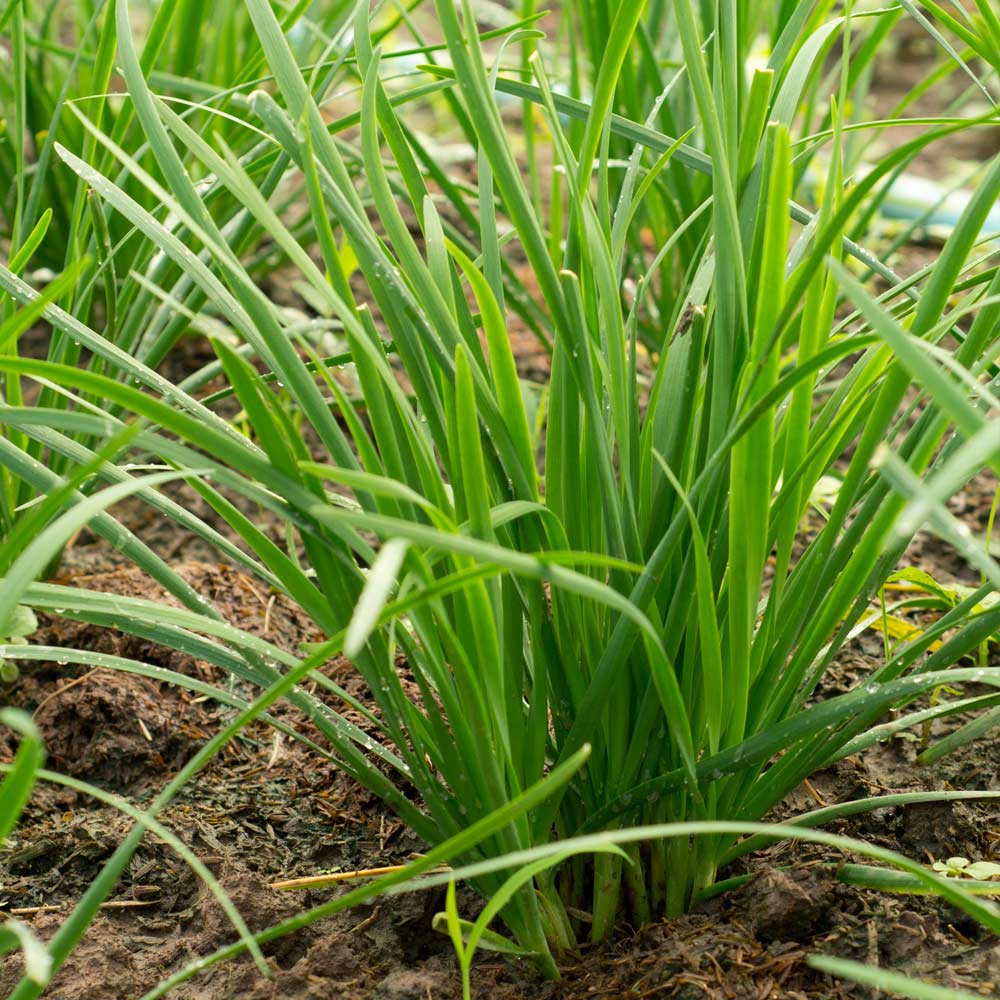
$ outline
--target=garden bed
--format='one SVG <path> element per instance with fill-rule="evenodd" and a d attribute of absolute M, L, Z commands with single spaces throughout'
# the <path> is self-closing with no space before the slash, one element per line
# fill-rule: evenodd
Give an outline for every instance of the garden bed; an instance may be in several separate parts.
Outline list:
<path fill-rule="evenodd" d="M 674 919 L 620 927 L 610 939 L 559 954 L 560 980 L 544 980 L 532 963 L 479 952 L 473 965 L 472 994 L 479 998 L 555 1000 L 668 998 L 726 1000 L 818 1000 L 880 996 L 877 991 L 820 973 L 806 961 L 816 953 L 851 959 L 988 997 L 1000 990 L 1000 942 L 982 924 L 936 895 L 880 892 L 841 880 L 841 865 L 865 860 L 800 841 L 775 844 L 720 871 L 718 877 L 749 876 L 747 882 Z M 212 871 L 252 930 L 263 930 L 344 889 L 280 890 L 274 882 L 404 864 L 427 848 L 382 801 L 307 747 L 258 720 L 235 736 L 158 816 Z M 0 691 L 1 701 L 32 716 L 44 740 L 49 768 L 147 808 L 164 785 L 237 714 L 235 709 L 152 677 L 56 662 L 25 664 L 17 681 Z M 246 954 L 214 966 L 169 994 L 179 1000 L 331 1000 L 457 1000 L 463 994 L 452 943 L 431 924 L 447 902 L 443 886 L 371 900 L 263 946 L 273 976 L 266 980 Z M 116 1000 L 140 996 L 177 971 L 234 940 L 235 928 L 199 879 L 169 847 L 148 834 L 106 903 L 43 995 L 54 1000 Z M 49 941 L 133 827 L 121 811 L 67 787 L 40 782 L 16 829 L 0 848 L 0 917 L 17 916 L 43 941 Z M 925 732 L 906 731 L 816 772 L 764 818 L 777 823 L 819 807 L 903 791 L 1000 791 L 1000 743 L 988 735 L 927 766 L 916 761 L 926 742 L 956 731 L 972 717 L 959 714 L 936 720 Z M 289 598 L 227 562 L 204 540 L 132 497 L 111 511 L 231 624 L 292 654 L 325 638 L 315 621 Z M 836 821 L 830 831 L 897 852 L 927 866 L 953 857 L 1000 862 L 1000 821 L 994 799 L 891 806 Z M 261 690 L 210 664 L 118 630 L 41 612 L 32 644 L 109 654 L 176 671 L 251 701 Z M 107 542 L 85 527 L 65 548 L 52 582 L 103 594 L 181 605 Z M 871 117 L 885 116 L 933 66 L 920 28 L 903 31 L 902 63 L 876 62 Z M 887 659 L 884 637 L 876 625 L 845 644 L 811 696 L 811 704 L 849 692 Z M 899 566 L 921 570 L 941 585 L 979 586 L 981 574 L 937 535 L 921 531 L 907 549 Z M 998 129 L 983 127 L 930 146 L 907 170 L 937 180 L 951 178 L 957 157 L 967 165 L 997 153 Z M 999 484 L 991 472 L 979 472 L 948 504 L 973 537 L 984 538 Z M 519 376 L 537 389 L 551 377 L 550 356 L 523 322 L 512 316 L 507 330 Z M 176 384 L 216 357 L 207 339 L 189 334 L 167 357 L 162 368 Z M 936 233 L 919 233 L 888 262 L 903 277 L 933 263 L 942 249 Z M 162 491 L 239 546 L 245 544 L 189 485 L 171 481 Z M 351 662 L 339 655 L 320 670 L 366 706 L 376 700 Z M 264 283 L 270 301 L 309 313 L 310 303 L 278 269 Z M 325 737 L 296 707 L 279 702 L 271 715 L 319 744 Z M 279 546 L 285 525 L 233 492 L 228 495 Z M 0 957 L 0 997 L 14 991 L 25 969 L 17 953 Z M 952 80 L 910 113 L 943 114 L 959 91 Z M 40 325 L 21 339 L 20 355 L 44 357 L 49 329 Z M 520 288 L 540 299 L 537 281 L 518 251 L 510 252 Z M 404 689 L 418 704 L 422 691 L 402 656 L 395 661 Z M 484 904 L 470 889 L 461 887 L 458 910 L 471 919 Z M 884 155 L 919 133 L 919 128 L 886 130 Z M 301 437 L 317 461 L 328 459 L 312 426 Z M 479 165 L 472 159 L 459 167 L 461 184 L 477 184 Z M 1000 667 L 1000 646 L 990 641 L 978 666 Z M 373 304 L 359 272 L 350 283 L 358 303 Z M 17 740 L 0 733 L 0 760 L 11 760 Z M 367 731 L 370 720 L 348 707 L 343 718 Z M 934 619 L 911 611 L 906 621 L 917 628 Z M 893 224 L 878 223 L 877 240 L 889 242 Z M 422 252 L 427 252 L 416 219 L 406 216 Z M 968 696 L 993 690 L 973 683 L 962 690 Z M 232 418 L 240 408 L 230 399 L 220 411 Z M 846 470 L 851 446 L 836 461 Z"/>
<path fill-rule="evenodd" d="M 563 981 L 546 984 L 530 966 L 481 956 L 474 967 L 475 996 L 502 1000 L 666 997 L 741 1000 L 871 997 L 870 989 L 836 981 L 807 967 L 806 956 L 817 952 L 870 962 L 990 996 L 996 987 L 1000 943 L 973 920 L 934 896 L 886 894 L 838 882 L 835 873 L 846 857 L 814 846 L 779 844 L 738 868 L 754 875 L 752 882 L 677 920 L 623 931 L 612 942 L 563 957 Z M 258 723 L 227 748 L 161 817 L 212 869 L 252 929 L 262 929 L 330 895 L 320 890 L 290 893 L 270 888 L 275 880 L 403 863 L 424 846 L 374 797 L 307 749 Z M 312 998 L 316 1000 L 450 1000 L 461 996 L 450 942 L 430 928 L 433 915 L 443 908 L 444 892 L 438 888 L 360 906 L 265 948 L 275 978 L 267 982 L 247 957 L 219 966 L 176 991 L 177 1000 Z M 35 714 L 55 769 L 124 796 L 139 806 L 233 714 L 229 710 L 147 678 L 54 665 L 29 669 L 10 693 L 10 702 Z M 56 1000 L 120 1000 L 150 989 L 166 974 L 232 940 L 233 928 L 193 874 L 170 849 L 149 836 L 110 901 L 46 994 Z M 0 910 L 20 915 L 43 939 L 57 928 L 131 826 L 119 812 L 66 789 L 42 785 L 0 860 Z M 893 792 L 1000 788 L 1000 742 L 984 739 L 928 767 L 914 762 L 919 745 L 899 737 L 817 774 L 770 818 L 777 820 L 822 805 Z M 837 831 L 928 862 L 956 856 L 987 860 L 1000 858 L 1000 823 L 993 803 L 957 802 L 882 809 L 835 825 Z M 203 562 L 200 542 L 133 506 L 134 531 L 170 556 L 179 572 L 239 626 L 288 648 L 315 638 L 308 619 L 286 600 L 263 593 L 246 575 L 223 564 Z M 45 616 L 33 641 L 123 656 L 220 681 L 217 669 L 121 633 Z M 67 553 L 56 581 L 116 594 L 162 599 L 166 596 L 106 545 L 86 532 Z M 845 692 L 884 655 L 882 637 L 871 631 L 843 650 L 823 696 Z M 945 583 L 976 580 L 949 546 L 926 534 L 913 542 L 906 561 Z M 983 473 L 952 503 L 973 532 L 983 531 L 997 486 L 993 477 Z M 325 669 L 362 699 L 368 693 L 348 662 L 338 661 Z M 9 956 L 0 966 L 0 996 L 21 978 L 21 960 Z M 938 738 L 964 721 L 960 716 L 934 724 Z M 196 498 L 182 488 L 177 495 L 194 506 Z M 474 912 L 475 896 L 462 900 Z"/>

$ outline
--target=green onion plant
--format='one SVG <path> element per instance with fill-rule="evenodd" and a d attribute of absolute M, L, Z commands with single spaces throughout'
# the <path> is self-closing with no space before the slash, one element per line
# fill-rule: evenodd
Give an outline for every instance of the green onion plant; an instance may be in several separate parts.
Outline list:
<path fill-rule="evenodd" d="M 979 235 L 1000 193 L 1000 160 L 987 166 L 935 263 L 901 279 L 865 239 L 898 174 L 932 144 L 997 117 L 944 116 L 861 172 L 857 100 L 878 46 L 911 6 L 711 2 L 567 4 L 570 87 L 551 79 L 535 4 L 524 3 L 506 33 L 482 32 L 472 3 L 353 4 L 324 38 L 321 58 L 357 84 L 347 118 L 328 112 L 332 74 L 304 64 L 291 33 L 300 11 L 247 0 L 240 52 L 262 82 L 219 116 L 192 86 L 190 113 L 161 95 L 177 81 L 156 75 L 158 35 L 136 31 L 130 0 L 118 0 L 110 11 L 129 127 L 72 105 L 73 137 L 53 144 L 60 183 L 72 184 L 143 268 L 109 272 L 116 300 L 133 299 L 134 338 L 124 343 L 2 267 L 11 319 L 34 308 L 60 338 L 85 343 L 95 359 L 0 357 L 5 379 L 37 381 L 49 394 L 30 407 L 8 394 L 0 411 L 2 461 L 10 479 L 60 503 L 14 508 L 0 618 L 16 603 L 122 629 L 207 659 L 268 694 L 239 703 L 247 719 L 285 692 L 320 731 L 322 754 L 376 794 L 434 849 L 426 858 L 463 866 L 522 952 L 555 977 L 558 953 L 621 925 L 680 915 L 713 893 L 727 865 L 773 839 L 759 822 L 811 773 L 896 732 L 950 712 L 982 710 L 949 750 L 997 723 L 1000 669 L 965 663 L 1000 626 L 997 565 L 949 516 L 943 503 L 983 467 L 1000 468 L 995 430 L 1000 284 L 992 243 Z M 115 501 L 136 495 L 305 610 L 327 639 L 298 657 L 236 629 L 112 516 Z M 984 583 L 839 695 L 821 694 L 839 651 L 870 622 L 872 602 L 928 520 L 983 574 Z M 87 522 L 181 600 L 181 609 L 35 581 L 37 566 Z M 218 362 L 178 385 L 156 371 L 176 331 L 191 326 L 209 334 Z M 473 148 L 476 171 L 450 174 L 417 123 L 427 106 Z M 514 322 L 536 332 L 552 359 L 543 387 L 522 380 L 509 335 Z M 316 319 L 280 308 L 261 279 L 261 259 L 291 267 Z M 334 655 L 350 657 L 371 695 L 358 700 L 313 670 Z M 995 67 L 977 68 L 935 26 L 950 72 L 971 72 L 980 98 L 995 85 Z M 211 525 L 186 511 L 160 489 L 180 477 L 215 511 Z M 464 957 L 489 930 L 463 921 L 451 902 L 442 922 Z M 406 27 L 423 66 L 401 77 L 392 72 L 389 46 Z M 967 49 L 988 43 L 994 22 L 986 15 L 947 27 Z M 81 931 L 98 891 L 50 948 L 58 965 Z M 516 96 L 530 139 L 516 136 L 499 95 Z M 920 700 L 945 685 L 970 689 L 959 701 Z M 128 858 L 127 843 L 101 877 L 106 892 Z M 743 73 L 754 45 L 771 49 L 763 65 Z M 200 79 L 190 61 L 173 75 Z"/>

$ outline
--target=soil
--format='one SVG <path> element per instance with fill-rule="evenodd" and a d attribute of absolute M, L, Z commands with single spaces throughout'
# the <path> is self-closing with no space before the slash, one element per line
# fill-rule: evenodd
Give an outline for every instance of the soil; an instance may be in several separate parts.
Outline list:
<path fill-rule="evenodd" d="M 807 955 L 821 953 L 867 961 L 990 997 L 1000 992 L 1000 942 L 963 914 L 935 897 L 887 895 L 841 883 L 835 877 L 843 856 L 803 844 L 774 846 L 743 865 L 750 882 L 677 920 L 622 931 L 616 940 L 561 957 L 562 980 L 545 982 L 527 964 L 481 956 L 474 966 L 473 995 L 501 1000 L 600 998 L 725 998 L 731 1000 L 858 998 L 877 994 L 812 971 Z M 261 929 L 330 896 L 329 890 L 282 894 L 271 882 L 330 869 L 348 871 L 402 862 L 423 846 L 372 796 L 312 751 L 259 723 L 230 743 L 160 817 L 213 871 L 251 928 Z M 47 743 L 50 767 L 120 795 L 141 807 L 233 715 L 231 709 L 141 676 L 38 663 L 0 693 L 0 700 L 33 713 Z M 266 980 L 246 957 L 213 968 L 170 994 L 180 1000 L 311 998 L 355 1000 L 451 1000 L 462 995 L 450 941 L 430 928 L 433 915 L 444 907 L 442 890 L 428 890 L 359 906 L 264 948 L 273 974 Z M 167 975 L 235 938 L 219 906 L 173 851 L 148 835 L 111 898 L 45 994 L 51 1000 L 122 1000 L 140 995 Z M 15 914 L 45 940 L 55 931 L 131 826 L 119 812 L 60 786 L 41 784 L 0 857 L 0 915 Z M 894 739 L 818 773 L 775 811 L 774 820 L 826 803 L 911 789 L 1000 789 L 1000 742 L 986 738 L 929 767 L 918 766 L 912 739 Z M 282 598 L 265 593 L 238 569 L 219 563 L 205 544 L 130 502 L 115 512 L 236 625 L 291 649 L 316 637 L 307 618 Z M 1000 816 L 994 806 L 962 802 L 883 809 L 836 823 L 833 829 L 929 862 L 953 856 L 1000 861 Z M 217 668 L 113 630 L 42 615 L 34 642 L 105 651 L 218 682 Z M 84 531 L 64 558 L 57 582 L 161 600 L 165 594 L 100 541 Z M 865 634 L 841 651 L 825 694 L 848 688 L 884 655 L 879 637 Z M 941 581 L 975 582 L 975 576 L 944 543 L 921 535 L 906 557 Z M 952 507 L 976 533 L 983 532 L 997 483 L 984 474 L 956 499 Z M 522 375 L 543 379 L 547 359 L 529 333 L 514 331 Z M 10 955 L 0 961 L 0 996 L 7 996 L 22 975 L 21 960 Z M 366 693 L 349 664 L 338 660 L 326 670 L 359 698 Z M 170 362 L 186 372 L 211 357 L 196 340 Z M 886 74 L 879 101 L 891 107 L 906 76 Z M 287 706 L 276 713 L 309 735 L 309 725 Z M 975 157 L 997 136 L 977 131 Z M 186 486 L 174 485 L 175 500 L 198 502 Z M 0 758 L 8 760 L 14 743 L 0 733 Z M 953 720 L 935 724 L 934 735 L 943 735 L 958 724 Z M 465 915 L 475 912 L 476 901 L 466 894 L 460 901 Z M 924 248 L 911 248 L 913 267 L 927 260 Z"/>
<path fill-rule="evenodd" d="M 475 996 L 507 999 L 588 997 L 851 998 L 873 995 L 865 988 L 834 982 L 806 966 L 806 955 L 819 952 L 867 961 L 993 996 L 1000 946 L 982 927 L 937 898 L 881 894 L 837 882 L 836 867 L 845 858 L 808 845 L 778 845 L 749 861 L 750 883 L 675 921 L 626 931 L 607 944 L 562 957 L 563 980 L 545 983 L 528 966 L 485 956 L 474 967 Z M 328 897 L 330 892 L 282 893 L 270 887 L 272 881 L 330 870 L 354 870 L 405 861 L 422 846 L 381 804 L 319 755 L 259 723 L 230 744 L 160 817 L 211 868 L 252 929 L 261 929 Z M 47 743 L 50 767 L 126 797 L 140 807 L 231 717 L 231 709 L 144 677 L 49 664 L 29 666 L 4 699 L 33 713 Z M 354 908 L 264 949 L 274 973 L 267 981 L 246 958 L 221 965 L 174 992 L 180 1000 L 312 998 L 448 1000 L 461 994 L 449 941 L 431 929 L 432 916 L 444 906 L 439 889 Z M 234 932 L 220 908 L 176 854 L 148 836 L 104 909 L 45 995 L 56 1000 L 122 1000 L 140 995 L 168 973 L 234 939 Z M 131 826 L 117 811 L 59 786 L 40 785 L 17 831 L 0 854 L 0 911 L 20 916 L 44 939 L 53 933 Z M 920 746 L 898 738 L 817 774 L 772 814 L 775 820 L 824 804 L 906 789 L 1000 789 L 1000 743 L 986 739 L 927 768 L 914 761 Z M 142 539 L 168 555 L 175 569 L 238 626 L 290 649 L 316 638 L 308 619 L 291 602 L 265 593 L 240 570 L 204 559 L 203 544 L 133 504 L 117 510 Z M 962 802 L 884 809 L 837 824 L 834 829 L 928 862 L 957 855 L 979 860 L 1000 860 L 1000 820 L 995 806 Z M 217 668 L 122 633 L 43 614 L 33 642 L 114 653 L 212 681 L 221 680 Z M 84 531 L 66 555 L 56 582 L 167 601 L 163 592 L 100 540 Z M 843 650 L 828 678 L 825 695 L 851 687 L 884 656 L 880 637 L 865 633 Z M 974 582 L 974 577 L 948 546 L 931 536 L 919 536 L 906 556 L 941 582 Z M 953 508 L 977 534 L 983 531 L 997 483 L 982 473 L 953 502 Z M 337 660 L 325 670 L 359 698 L 367 693 L 348 663 Z M 0 996 L 7 995 L 22 974 L 19 958 L 0 961 Z M 310 735 L 309 725 L 287 706 L 276 713 Z M 938 737 L 958 724 L 949 719 L 934 726 Z M 476 900 L 463 897 L 462 912 L 474 913 Z"/>
<path fill-rule="evenodd" d="M 751 859 L 749 884 L 678 920 L 625 931 L 612 942 L 563 957 L 561 982 L 544 982 L 526 965 L 484 957 L 474 967 L 475 996 L 504 998 L 654 997 L 797 998 L 865 997 L 866 989 L 834 982 L 805 965 L 806 955 L 818 952 L 870 961 L 991 996 L 1000 962 L 1000 943 L 965 915 L 933 897 L 886 895 L 837 882 L 838 856 L 809 845 L 778 845 Z M 422 846 L 373 797 L 308 749 L 261 724 L 251 728 L 215 759 L 160 817 L 213 871 L 252 929 L 261 929 L 327 897 L 330 892 L 282 893 L 269 886 L 275 880 L 330 870 L 353 870 L 404 861 Z M 229 718 L 231 710 L 147 678 L 50 664 L 27 668 L 6 699 L 34 714 L 49 747 L 49 766 L 143 804 Z M 461 994 L 449 940 L 430 929 L 433 914 L 444 907 L 440 889 L 356 907 L 264 949 L 274 974 L 266 981 L 246 957 L 221 965 L 175 991 L 178 1000 L 309 998 L 448 1000 Z M 234 931 L 218 905 L 172 850 L 148 836 L 105 908 L 45 995 L 60 1000 L 119 1000 L 138 996 L 170 972 L 234 939 Z M 53 933 L 131 826 L 120 813 L 59 786 L 41 785 L 0 858 L 0 910 L 20 916 L 44 939 Z M 826 803 L 905 789 L 1000 787 L 1000 744 L 985 740 L 928 768 L 916 765 L 914 743 L 896 739 L 820 772 L 776 810 L 775 819 Z M 837 824 L 834 829 L 927 861 L 952 856 L 995 860 L 1000 853 L 997 809 L 976 802 L 884 809 Z M 293 606 L 277 598 L 266 617 L 258 589 L 232 567 L 181 559 L 176 568 L 237 624 L 290 647 L 313 638 L 308 622 Z M 212 680 L 217 669 L 117 632 L 44 615 L 34 641 L 116 653 Z M 114 562 L 96 541 L 71 549 L 60 579 L 107 592 L 163 598 L 136 570 Z M 834 675 L 845 686 L 882 655 L 880 639 L 863 635 L 840 656 Z M 7 995 L 21 975 L 18 957 L 0 962 L 0 995 Z M 327 670 L 362 695 L 347 663 L 335 662 Z M 947 562 L 930 563 L 924 565 L 947 580 Z M 290 708 L 281 717 L 309 731 Z M 463 912 L 474 912 L 475 899 L 464 897 Z"/>
<path fill-rule="evenodd" d="M 598 997 L 844 998 L 872 995 L 863 988 L 833 982 L 805 965 L 807 954 L 820 952 L 870 961 L 991 996 L 1000 962 L 1000 944 L 967 916 L 933 897 L 886 895 L 837 882 L 836 865 L 845 859 L 809 845 L 777 845 L 750 860 L 750 883 L 678 920 L 625 931 L 608 944 L 563 957 L 561 982 L 544 982 L 526 965 L 483 957 L 474 969 L 475 996 L 509 999 Z M 403 862 L 422 846 L 375 799 L 313 752 L 259 724 L 226 748 L 160 817 L 213 871 L 252 929 L 261 929 L 329 896 L 329 892 L 283 893 L 269 887 L 277 879 Z M 49 665 L 31 667 L 9 692 L 8 701 L 34 713 L 48 745 L 51 767 L 143 804 L 230 717 L 229 709 L 143 677 Z M 266 981 L 247 958 L 221 965 L 175 991 L 178 1000 L 309 998 L 448 1000 L 461 994 L 450 943 L 430 928 L 433 914 L 444 907 L 440 889 L 357 907 L 265 948 L 274 976 Z M 234 931 L 218 905 L 170 849 L 148 836 L 105 908 L 45 995 L 60 1000 L 119 1000 L 138 996 L 170 972 L 234 939 Z M 0 859 L 0 909 L 20 916 L 43 938 L 50 936 L 131 826 L 119 812 L 58 786 L 41 785 Z M 820 772 L 776 810 L 775 819 L 826 803 L 905 789 L 1000 787 L 1000 744 L 985 740 L 928 768 L 916 765 L 914 743 L 896 739 Z M 834 829 L 927 861 L 952 856 L 995 860 L 1000 852 L 997 809 L 974 802 L 882 809 L 835 825 Z M 244 575 L 228 567 L 181 559 L 176 568 L 241 626 L 289 646 L 313 638 L 308 622 L 291 605 L 276 599 L 265 622 L 260 596 Z M 44 615 L 35 641 L 105 651 L 213 679 L 216 669 L 120 633 Z M 61 579 L 108 592 L 163 598 L 136 570 L 117 564 L 96 542 L 71 549 Z M 864 635 L 843 652 L 834 674 L 844 686 L 881 656 L 880 639 Z M 18 957 L 0 962 L 0 995 L 7 995 L 21 975 Z M 363 695 L 346 662 L 328 667 L 337 680 Z M 308 729 L 290 708 L 282 718 Z M 947 579 L 946 564 L 924 564 Z M 474 912 L 475 900 L 466 895 L 462 911 Z"/>

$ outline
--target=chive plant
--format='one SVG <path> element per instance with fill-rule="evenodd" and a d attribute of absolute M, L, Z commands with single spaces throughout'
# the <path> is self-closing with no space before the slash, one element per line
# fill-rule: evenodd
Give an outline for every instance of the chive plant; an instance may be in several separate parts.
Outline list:
<path fill-rule="evenodd" d="M 76 175 L 61 169 L 54 151 L 58 142 L 77 150 L 92 166 L 112 172 L 121 186 L 149 208 L 154 204 L 149 194 L 116 168 L 113 156 L 80 124 L 79 111 L 125 147 L 138 151 L 144 141 L 130 101 L 115 94 L 116 29 L 113 2 L 61 5 L 37 2 L 5 5 L 0 22 L 9 43 L 10 74 L 0 80 L 0 115 L 7 126 L 0 134 L 0 231 L 9 247 L 9 274 L 4 276 L 0 301 L 5 326 L 0 352 L 18 351 L 18 336 L 36 323 L 43 307 L 51 301 L 129 356 L 155 368 L 187 332 L 198 331 L 203 295 L 153 244 L 131 238 L 135 231 L 105 207 Z M 194 128 L 217 130 L 243 151 L 260 146 L 260 135 L 229 123 L 231 108 L 245 107 L 245 95 L 267 75 L 245 12 L 237 2 L 211 5 L 173 0 L 167 4 L 137 4 L 136 18 L 147 24 L 143 61 L 164 95 Z M 341 68 L 324 57 L 325 35 L 344 21 L 347 3 L 326 3 L 318 21 L 303 20 L 303 2 L 286 13 L 286 25 L 297 24 L 297 56 L 331 83 Z M 42 347 L 50 360 L 109 371 L 86 331 L 57 329 Z M 47 487 L 37 479 L 12 477 L 5 469 L 0 485 L 0 538 L 10 531 L 16 509 L 36 499 Z M 252 218 L 232 218 L 228 239 L 248 259 L 253 273 L 266 264 Z M 37 304 L 13 318 L 12 286 L 26 276 L 39 292 Z M 279 154 L 258 159 L 259 184 L 270 196 L 283 173 Z M 16 406 L 23 401 L 22 385 L 10 376 L 0 383 L 0 398 Z M 42 387 L 38 399 L 45 407 L 63 406 L 66 398 L 50 387 Z M 220 192 L 208 185 L 201 195 L 219 211 L 233 215 L 233 206 L 219 206 Z M 45 447 L 13 437 L 35 459 L 42 459 Z M 297 233 L 306 241 L 314 239 L 307 218 L 298 220 Z M 67 471 L 67 464 L 57 457 L 47 464 L 56 473 Z M 289 188 L 281 193 L 292 202 L 298 193 Z M 93 447 L 97 442 L 80 438 L 78 444 Z"/>
<path fill-rule="evenodd" d="M 926 706 L 918 699 L 943 685 L 1000 684 L 998 669 L 955 666 L 1000 627 L 1000 609 L 982 600 L 1000 581 L 996 565 L 951 522 L 942 504 L 981 467 L 1000 464 L 993 431 L 1000 278 L 979 232 L 1000 192 L 1000 162 L 988 166 L 937 262 L 903 281 L 866 247 L 856 224 L 885 199 L 890 179 L 924 149 L 975 123 L 942 118 L 859 176 L 849 177 L 844 110 L 877 43 L 900 15 L 894 8 L 856 17 L 829 4 L 605 3 L 609 29 L 591 39 L 587 93 L 559 94 L 538 54 L 534 5 L 498 42 L 483 43 L 469 2 L 428 4 L 447 59 L 411 26 L 427 65 L 418 81 L 390 79 L 382 25 L 399 14 L 357 2 L 324 46 L 324 59 L 357 76 L 357 116 L 332 122 L 323 108 L 333 77 L 303 68 L 268 0 L 245 0 L 256 60 L 270 79 L 212 131 L 158 96 L 153 56 L 136 48 L 127 0 L 115 2 L 118 62 L 138 135 L 116 133 L 81 107 L 72 113 L 83 142 L 53 151 L 119 231 L 187 289 L 186 306 L 150 273 L 115 273 L 119 297 L 139 286 L 158 297 L 167 324 L 196 315 L 211 334 L 218 365 L 180 386 L 155 373 L 156 356 L 127 352 L 2 268 L 13 317 L 36 308 L 60 335 L 85 339 L 99 366 L 4 356 L 1 371 L 56 387 L 61 405 L 6 403 L 0 413 L 7 472 L 74 509 L 60 520 L 19 523 L 4 557 L 0 618 L 17 602 L 124 629 L 222 665 L 245 683 L 288 695 L 319 728 L 328 758 L 378 795 L 445 860 L 474 864 L 469 878 L 547 975 L 556 975 L 555 955 L 584 938 L 604 940 L 618 924 L 680 914 L 714 891 L 721 869 L 767 840 L 754 825 L 813 771 L 886 737 L 885 713 L 899 708 L 892 732 L 952 711 L 985 711 L 953 746 L 995 722 L 996 694 Z M 308 612 L 327 639 L 302 660 L 235 629 L 111 516 L 109 505 L 133 492 L 195 531 Z M 867 623 L 870 604 L 928 518 L 984 573 L 984 586 L 872 667 L 855 689 L 820 700 L 816 692 L 841 648 Z M 181 610 L 32 581 L 38 561 L 89 521 L 184 602 Z M 270 300 L 238 228 L 247 219 L 296 272 L 326 324 L 303 324 Z M 477 153 L 476 179 L 449 177 L 408 116 L 424 100 L 451 117 Z M 507 330 L 515 312 L 552 347 L 542 420 L 531 412 Z M 311 670 L 338 653 L 350 656 L 371 692 L 362 703 Z M 503 91 L 532 109 L 527 172 L 497 102 Z M 212 527 L 167 500 L 158 487 L 184 477 L 218 516 Z M 772 62 L 746 78 L 737 71 L 759 31 L 771 32 Z M 816 530 L 802 529 L 832 475 L 839 485 Z M 109 892 L 135 844 L 129 841 L 101 876 Z M 81 931 L 79 920 L 50 946 L 58 963 Z M 308 207 L 308 226 L 280 191 L 293 183 Z M 345 350 L 326 358 L 321 334 L 333 323 Z M 540 859 L 550 859 L 511 876 L 501 858 Z M 889 287 L 877 297 L 857 278 L 875 271 Z M 656 54 L 669 24 L 678 49 L 663 61 Z M 285 527 L 278 535 L 253 522 L 257 508 Z M 206 398 L 199 390 L 217 372 L 228 387 Z M 239 402 L 242 434 L 226 416 L 230 396 Z M 39 471 L 37 455 L 58 456 L 58 472 Z M 547 200 L 542 161 L 560 181 Z M 309 675 L 321 682 L 316 695 L 293 686 Z M 364 715 L 367 731 L 342 715 L 345 705 Z M 396 665 L 404 656 L 414 684 L 403 686 Z M 355 383 L 347 389 L 336 366 L 350 363 Z M 612 845 L 591 855 L 560 844 Z M 461 943 L 461 923 L 452 911 L 444 922 Z"/>

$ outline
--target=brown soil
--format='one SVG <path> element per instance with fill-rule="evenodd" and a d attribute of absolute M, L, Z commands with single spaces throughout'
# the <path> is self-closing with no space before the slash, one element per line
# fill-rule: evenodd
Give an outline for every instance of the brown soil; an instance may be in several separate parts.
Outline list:
<path fill-rule="evenodd" d="M 750 861 L 751 883 L 679 920 L 624 932 L 611 943 L 563 957 L 561 983 L 543 982 L 525 965 L 483 957 L 475 968 L 476 996 L 506 998 L 649 997 L 790 998 L 865 997 L 866 989 L 833 982 L 805 965 L 807 954 L 821 952 L 865 960 L 991 995 L 1000 961 L 1000 945 L 979 926 L 943 902 L 920 896 L 889 896 L 841 884 L 834 877 L 841 857 L 808 845 L 778 845 Z M 328 896 L 321 892 L 283 894 L 268 887 L 275 879 L 400 862 L 421 846 L 379 802 L 311 751 L 259 724 L 232 743 L 160 817 L 211 867 L 251 927 L 261 929 Z M 36 714 L 55 768 L 143 804 L 231 715 L 232 710 L 142 677 L 47 664 L 28 667 L 4 699 Z M 433 890 L 355 908 L 266 948 L 275 975 L 266 981 L 246 958 L 220 966 L 174 992 L 180 1000 L 240 998 L 457 998 L 458 974 L 448 940 L 430 929 L 431 917 L 443 906 L 441 891 Z M 166 974 L 234 939 L 233 930 L 218 905 L 172 851 L 148 836 L 111 899 L 45 995 L 56 1000 L 119 1000 L 140 995 Z M 0 910 L 19 914 L 43 938 L 51 935 L 131 826 L 118 812 L 57 786 L 41 786 L 0 858 Z M 828 769 L 790 796 L 773 818 L 852 798 L 911 788 L 1000 788 L 1000 744 L 986 740 L 927 769 L 916 764 L 914 743 L 898 739 Z M 1000 852 L 1000 818 L 994 806 L 960 803 L 883 810 L 837 824 L 837 830 L 927 861 L 955 855 L 995 860 Z M 314 638 L 308 620 L 284 599 L 272 600 L 237 569 L 189 559 L 181 541 L 175 568 L 238 625 L 290 648 Z M 34 642 L 110 652 L 218 681 L 217 669 L 118 632 L 45 616 Z M 161 599 L 164 594 L 97 542 L 82 536 L 62 567 L 60 581 L 105 591 Z M 838 659 L 832 685 L 848 687 L 883 654 L 879 637 L 867 634 L 850 645 Z M 966 575 L 945 546 L 927 540 L 911 554 L 940 579 Z M 981 476 L 958 502 L 972 527 L 979 528 L 996 485 Z M 0 995 L 7 995 L 21 975 L 18 957 L 0 962 Z M 347 663 L 337 662 L 328 669 L 357 695 L 366 693 Z M 309 734 L 308 726 L 287 707 L 280 716 Z M 477 902 L 466 895 L 462 910 L 473 913 Z M 161 524 L 136 525 L 155 537 Z"/>

